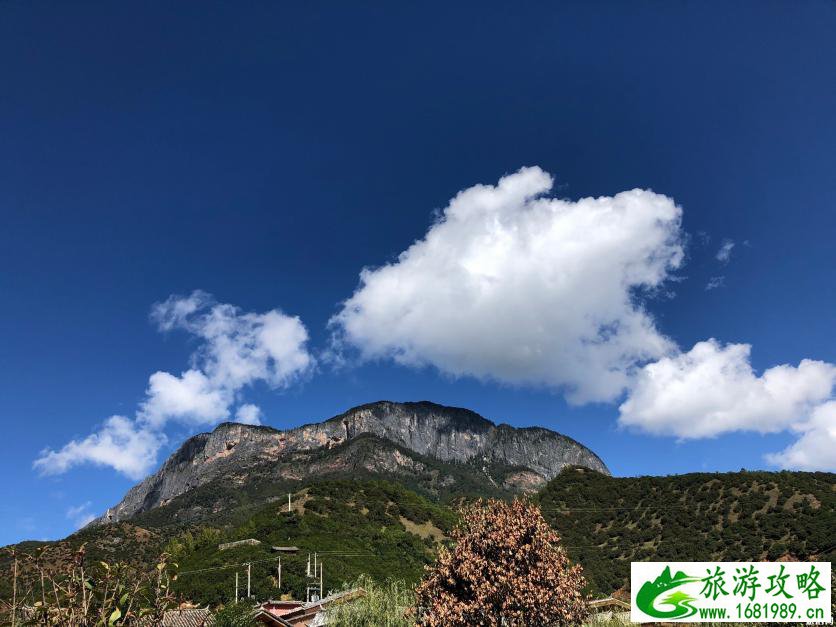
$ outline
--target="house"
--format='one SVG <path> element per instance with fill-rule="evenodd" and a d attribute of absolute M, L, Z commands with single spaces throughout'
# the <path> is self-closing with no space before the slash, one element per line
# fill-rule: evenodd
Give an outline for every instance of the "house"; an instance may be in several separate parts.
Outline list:
<path fill-rule="evenodd" d="M 264 610 L 278 616 L 281 616 L 299 608 L 305 605 L 305 601 L 285 600 L 270 600 L 263 603 L 259 607 L 260 610 Z"/>
<path fill-rule="evenodd" d="M 295 546 L 272 546 L 272 551 L 285 554 L 294 554 L 298 553 L 300 549 Z"/>
<path fill-rule="evenodd" d="M 319 600 L 301 604 L 297 607 L 287 611 L 282 607 L 278 607 L 274 604 L 286 602 L 268 602 L 260 606 L 255 618 L 256 622 L 273 627 L 320 627 L 327 624 L 326 611 L 330 605 L 350 602 L 364 595 L 365 591 L 359 588 L 331 594 Z"/>

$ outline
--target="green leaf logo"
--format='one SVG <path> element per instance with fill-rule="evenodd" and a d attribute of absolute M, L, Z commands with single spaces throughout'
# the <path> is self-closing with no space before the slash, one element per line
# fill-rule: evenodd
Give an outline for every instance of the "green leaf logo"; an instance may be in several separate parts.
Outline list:
<path fill-rule="evenodd" d="M 670 571 L 670 567 L 666 567 L 660 575 L 652 582 L 648 581 L 643 584 L 636 597 L 636 604 L 644 613 L 655 618 L 666 619 L 680 619 L 694 615 L 697 610 L 690 604 L 696 599 L 680 590 L 675 591 L 658 603 L 663 606 L 670 606 L 674 609 L 667 610 L 655 607 L 656 599 L 666 593 L 686 583 L 700 581 L 700 577 L 694 577 L 678 571 L 673 577 Z"/>

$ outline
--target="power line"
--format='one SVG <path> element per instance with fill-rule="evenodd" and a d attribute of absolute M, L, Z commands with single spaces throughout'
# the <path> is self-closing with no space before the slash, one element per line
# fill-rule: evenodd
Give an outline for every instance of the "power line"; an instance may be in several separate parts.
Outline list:
<path fill-rule="evenodd" d="M 178 576 L 214 571 L 246 566 L 249 564 L 256 564 L 270 562 L 276 562 L 278 558 L 271 558 L 257 560 L 251 560 L 247 562 L 232 564 L 228 564 L 205 568 L 179 572 Z M 320 555 L 327 555 L 330 557 L 349 557 L 375 555 L 370 551 L 336 551 L 316 552 Z"/>
<path fill-rule="evenodd" d="M 268 558 L 270 559 L 254 560 L 237 564 L 230 564 L 187 571 L 178 572 L 178 576 L 190 574 L 220 570 L 231 568 L 247 566 L 249 564 L 253 564 L 269 562 L 275 562 L 277 558 Z"/>

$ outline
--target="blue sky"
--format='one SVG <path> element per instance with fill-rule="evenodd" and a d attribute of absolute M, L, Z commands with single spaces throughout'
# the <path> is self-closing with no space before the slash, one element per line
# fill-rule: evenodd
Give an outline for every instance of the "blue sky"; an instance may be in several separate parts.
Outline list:
<path fill-rule="evenodd" d="M 372 399 L 428 400 L 471 408 L 496 421 L 553 428 L 587 443 L 619 475 L 836 465 L 825 445 L 836 436 L 832 365 L 836 360 L 836 210 L 836 75 L 836 7 L 831 3 L 543 3 L 335 4 L 6 1 L 0 5 L 0 408 L 5 444 L 0 461 L 0 543 L 66 535 L 84 518 L 116 502 L 135 480 L 111 465 L 91 464 L 84 445 L 116 414 L 159 461 L 190 433 L 208 429 L 221 413 L 254 404 L 262 423 L 281 428 L 321 419 Z M 235 338 L 254 338 L 269 322 L 307 334 L 306 343 L 291 334 L 248 353 L 249 374 L 234 380 L 208 322 L 220 302 Z M 155 372 L 175 387 L 188 369 L 202 374 L 211 406 L 171 408 L 148 388 Z M 606 312 L 592 355 L 584 324 Z M 508 175 L 503 186 L 473 192 L 452 210 L 449 199 L 477 184 L 493 186 Z M 341 368 L 328 356 L 334 340 L 341 340 Z M 186 316 L 176 305 L 201 306 Z"/>

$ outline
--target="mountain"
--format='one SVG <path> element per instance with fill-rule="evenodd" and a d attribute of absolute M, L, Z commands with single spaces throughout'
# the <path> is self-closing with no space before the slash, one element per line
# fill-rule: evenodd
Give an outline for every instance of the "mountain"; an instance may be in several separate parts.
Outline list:
<path fill-rule="evenodd" d="M 462 482 L 462 468 L 466 468 L 472 484 L 509 492 L 534 491 L 556 476 L 565 466 L 575 465 L 610 474 L 605 465 L 592 451 L 564 435 L 539 427 L 515 428 L 505 424 L 497 425 L 470 410 L 443 406 L 428 402 L 400 403 L 382 401 L 357 407 L 325 421 L 283 431 L 268 427 L 223 423 L 212 432 L 196 435 L 188 440 L 152 475 L 131 489 L 121 502 L 93 524 L 123 520 L 164 505 L 196 488 L 222 478 L 236 486 L 267 477 L 275 480 L 300 480 L 360 470 L 373 474 L 414 476 L 429 473 L 422 487 L 431 492 L 456 492 L 452 485 Z M 354 442 L 369 437 L 374 438 L 374 445 L 367 441 L 360 460 Z"/>
<path fill-rule="evenodd" d="M 164 549 L 172 553 L 183 571 L 177 585 L 183 596 L 204 603 L 228 602 L 235 570 L 230 565 L 252 562 L 253 588 L 259 599 L 289 593 L 304 597 L 307 552 L 325 554 L 326 585 L 335 588 L 363 573 L 415 582 L 455 523 L 458 500 L 476 497 L 510 498 L 522 492 L 537 502 L 549 523 L 557 530 L 571 559 L 583 566 L 592 595 L 607 595 L 628 585 L 630 561 L 727 561 L 788 559 L 835 560 L 833 530 L 836 526 L 836 475 L 829 473 L 779 472 L 698 473 L 659 477 L 611 477 L 599 458 L 574 440 L 544 429 L 497 426 L 473 412 L 426 403 L 377 403 L 361 406 L 323 422 L 286 431 L 227 423 L 187 441 L 156 473 L 133 488 L 108 516 L 59 542 L 22 542 L 14 548 L 26 554 L 45 547 L 50 565 L 68 564 L 78 547 L 85 544 L 89 563 L 125 561 L 149 566 Z M 0 599 L 11 595 L 9 555 L 0 554 Z M 299 546 L 299 554 L 283 556 L 283 582 L 278 588 L 275 546 Z M 255 537 L 260 543 L 221 551 L 219 544 Z"/>

